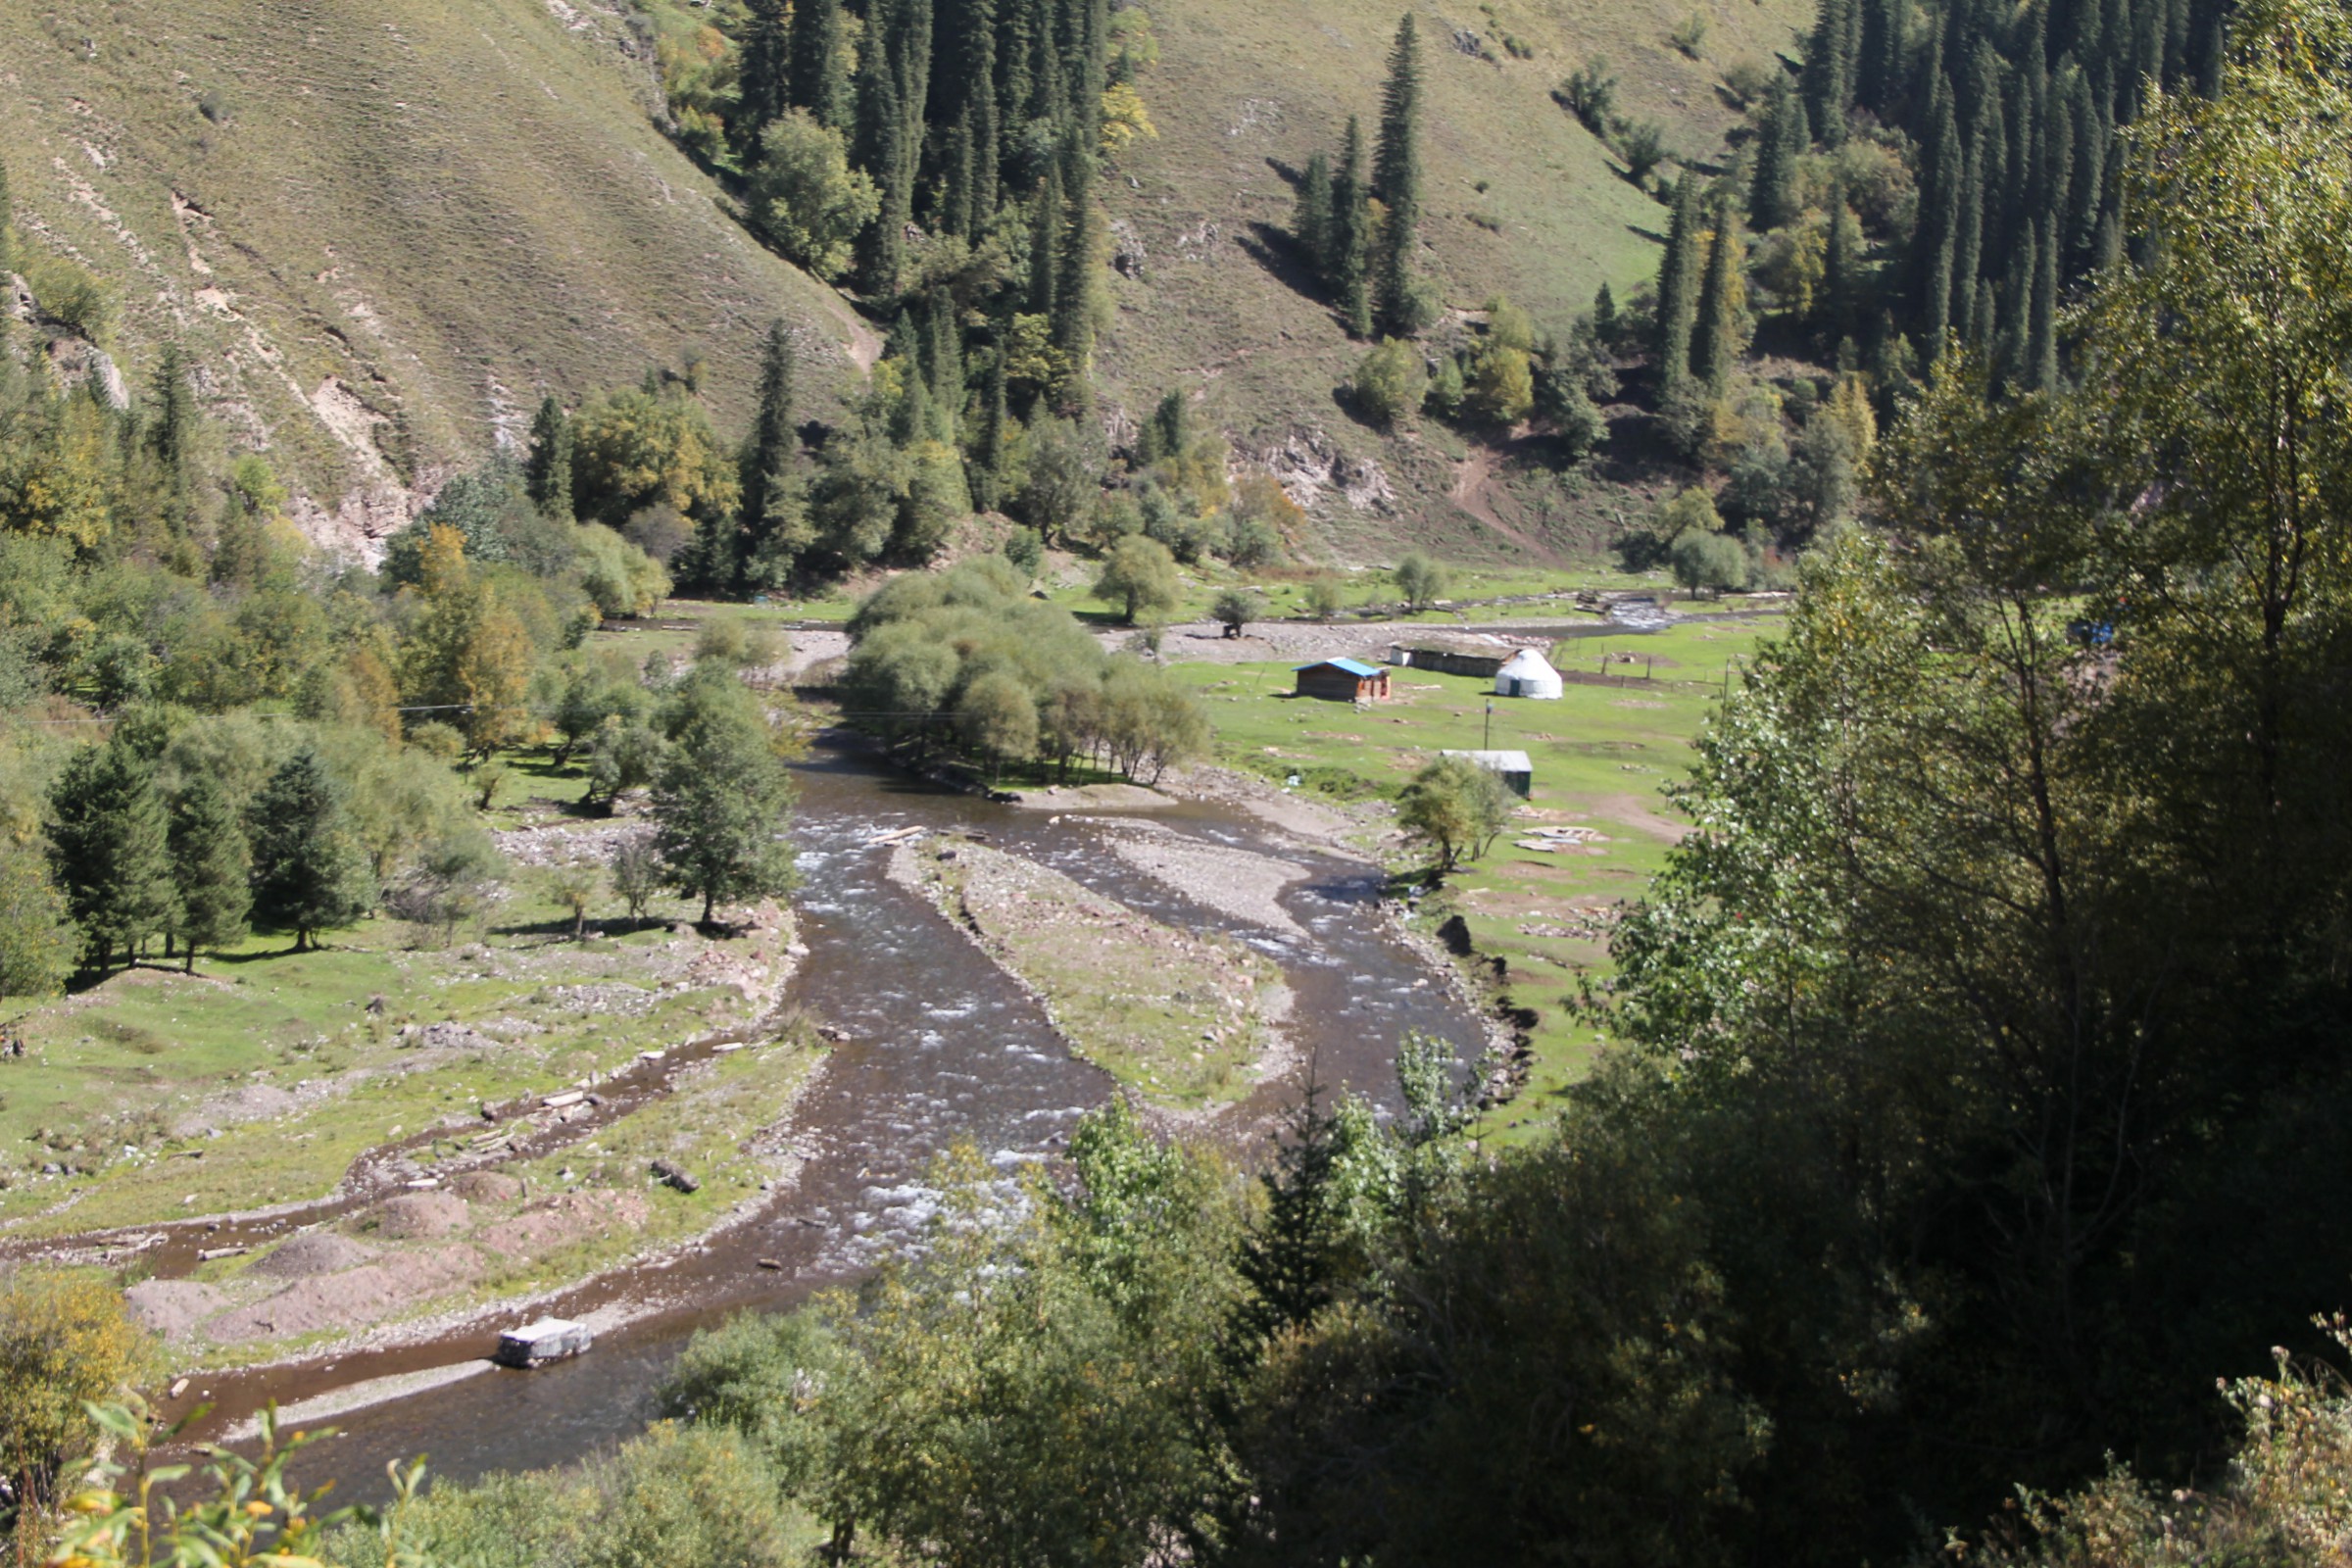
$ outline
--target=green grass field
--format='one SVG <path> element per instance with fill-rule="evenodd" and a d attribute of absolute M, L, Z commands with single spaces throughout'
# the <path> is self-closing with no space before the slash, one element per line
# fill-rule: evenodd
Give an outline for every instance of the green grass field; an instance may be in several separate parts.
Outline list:
<path fill-rule="evenodd" d="M 124 971 L 56 1002 L 13 1009 L 6 1022 L 29 1055 L 0 1063 L 0 1218 L 8 1234 L 53 1234 L 315 1198 L 330 1191 L 361 1151 L 439 1120 L 614 1068 L 649 1047 L 665 1046 L 749 1017 L 749 1006 L 731 986 L 664 983 L 704 939 L 674 937 L 669 924 L 698 912 L 691 901 L 658 900 L 645 926 L 627 929 L 616 900 L 601 898 L 589 941 L 569 941 L 570 916 L 549 897 L 550 868 L 516 863 L 493 911 L 447 934 L 380 915 L 327 936 L 324 951 L 295 955 L 287 935 L 264 931 L 224 955 L 205 955 L 192 976 L 160 965 Z M 583 786 L 582 773 L 528 755 L 508 759 L 510 777 L 487 826 L 599 832 L 619 824 L 563 811 Z M 482 1026 L 495 1045 L 423 1063 L 406 1049 L 402 1027 L 447 1021 Z M 582 1010 L 573 987 L 628 987 L 628 1005 Z"/>
<path fill-rule="evenodd" d="M 1691 741 L 1723 690 L 1725 675 L 1778 625 L 1776 616 L 1682 623 L 1662 633 L 1576 641 L 1560 667 L 1597 676 L 1603 653 L 1635 660 L 1609 665 L 1623 675 L 1608 685 L 1570 683 L 1559 703 L 1494 699 L 1492 730 L 1487 729 L 1488 681 L 1406 669 L 1392 671 L 1395 698 L 1363 709 L 1293 696 L 1288 664 L 1175 664 L 1172 671 L 1205 702 L 1223 760 L 1279 781 L 1298 776 L 1301 792 L 1345 802 L 1391 796 L 1443 748 L 1527 751 L 1534 767 L 1533 793 L 1492 851 L 1422 900 L 1417 921 L 1430 931 L 1458 912 L 1480 956 L 1504 959 L 1503 1000 L 1534 1012 L 1535 1061 L 1523 1095 L 1481 1127 L 1482 1136 L 1508 1142 L 1532 1136 L 1546 1110 L 1589 1064 L 1595 1040 L 1570 1008 L 1582 983 L 1606 963 L 1606 924 L 1613 906 L 1640 894 L 1683 830 L 1660 788 L 1684 772 Z M 1599 837 L 1563 852 L 1523 850 L 1515 843 L 1542 827 L 1585 827 Z M 1399 874 L 1417 872 L 1426 862 L 1417 857 L 1393 861 Z"/>

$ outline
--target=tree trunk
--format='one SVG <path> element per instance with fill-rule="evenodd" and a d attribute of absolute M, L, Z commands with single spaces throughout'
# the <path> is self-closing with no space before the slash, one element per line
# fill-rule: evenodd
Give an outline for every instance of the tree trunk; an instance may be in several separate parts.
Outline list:
<path fill-rule="evenodd" d="M 707 889 L 700 925 L 707 930 L 712 923 L 714 907 L 714 891 Z"/>

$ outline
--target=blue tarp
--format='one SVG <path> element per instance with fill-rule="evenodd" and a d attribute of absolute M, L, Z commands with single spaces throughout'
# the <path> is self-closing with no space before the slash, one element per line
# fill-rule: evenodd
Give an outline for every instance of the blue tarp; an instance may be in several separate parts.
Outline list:
<path fill-rule="evenodd" d="M 1380 667 L 1357 661 L 1342 658 L 1295 666 L 1295 672 L 1328 665 L 1345 671 L 1361 678 L 1374 676 L 1382 673 Z"/>

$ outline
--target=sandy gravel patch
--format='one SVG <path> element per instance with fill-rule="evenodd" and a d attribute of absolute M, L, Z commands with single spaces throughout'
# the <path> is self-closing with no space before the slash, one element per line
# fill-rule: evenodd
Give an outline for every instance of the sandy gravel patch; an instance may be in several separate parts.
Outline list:
<path fill-rule="evenodd" d="M 372 1263 L 319 1278 L 304 1280 L 270 1296 L 217 1316 L 203 1325 L 203 1332 L 218 1343 L 230 1344 L 264 1338 L 291 1336 L 368 1324 L 441 1291 L 465 1285 L 478 1276 L 483 1262 L 470 1247 L 455 1246 L 408 1252 L 395 1263 Z"/>
<path fill-rule="evenodd" d="M 1191 900 L 1232 917 L 1303 942 L 1311 935 L 1279 903 L 1282 892 L 1310 875 L 1305 865 L 1246 851 L 1200 843 L 1152 823 L 1104 823 L 1104 843 L 1123 861 Z"/>
<path fill-rule="evenodd" d="M 347 1237 L 326 1231 L 308 1231 L 292 1237 L 253 1264 L 247 1273 L 261 1278 L 295 1280 L 328 1275 L 366 1263 L 374 1255 L 374 1250 Z"/>
<path fill-rule="evenodd" d="M 216 1287 L 194 1281 L 150 1279 L 133 1285 L 124 1292 L 125 1304 L 132 1318 L 166 1341 L 184 1338 L 203 1320 L 226 1305 L 229 1298 Z"/>

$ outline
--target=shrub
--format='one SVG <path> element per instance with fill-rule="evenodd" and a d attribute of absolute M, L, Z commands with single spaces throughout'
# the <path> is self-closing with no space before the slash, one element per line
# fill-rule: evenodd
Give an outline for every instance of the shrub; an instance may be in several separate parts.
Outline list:
<path fill-rule="evenodd" d="M 1152 612 L 1172 609 L 1178 601 L 1180 588 L 1175 559 L 1161 543 L 1147 537 L 1130 537 L 1113 546 L 1095 586 L 1094 597 L 1122 607 L 1124 618 L 1131 623 Z"/>
<path fill-rule="evenodd" d="M 103 344 L 111 337 L 116 308 L 111 290 L 99 277 L 65 257 L 42 255 L 25 264 L 23 274 L 41 317 L 65 326 L 93 343 Z"/>
<path fill-rule="evenodd" d="M 1606 60 L 1598 55 L 1590 58 L 1555 89 L 1555 98 L 1575 116 L 1593 134 L 1605 137 L 1615 104 L 1618 78 L 1609 72 Z"/>
<path fill-rule="evenodd" d="M 1267 601 L 1253 589 L 1238 587 L 1223 590 L 1217 596 L 1211 610 L 1212 618 L 1224 625 L 1226 637 L 1239 637 L 1248 623 L 1263 617 L 1267 609 Z"/>
<path fill-rule="evenodd" d="M 1318 576 L 1306 585 L 1305 595 L 1308 611 L 1319 619 L 1328 620 L 1340 613 L 1344 607 L 1344 590 L 1340 579 L 1330 576 Z"/>
<path fill-rule="evenodd" d="M 1668 40 L 1673 47 L 1694 61 L 1699 59 L 1709 30 L 1709 19 L 1702 13 L 1694 11 L 1686 16 L 1668 34 Z"/>
<path fill-rule="evenodd" d="M 1642 184 L 1666 157 L 1663 126 L 1653 120 L 1637 122 L 1619 122 L 1614 148 L 1626 166 L 1628 175 L 1638 184 Z"/>
<path fill-rule="evenodd" d="M 1497 427 L 1509 427 L 1527 416 L 1535 402 L 1531 360 L 1524 350 L 1513 347 L 1494 347 L 1480 357 L 1466 393 L 1465 404 L 1475 416 Z"/>
<path fill-rule="evenodd" d="M 1360 411 L 1381 425 L 1393 428 L 1407 418 L 1420 403 L 1427 386 L 1420 357 L 1408 344 L 1394 338 L 1385 338 L 1359 362 L 1349 388 Z"/>
<path fill-rule="evenodd" d="M 1046 547 L 1042 536 L 1035 528 L 1020 526 L 1011 530 L 1004 541 L 1001 554 L 1028 578 L 1034 578 L 1043 566 Z"/>

